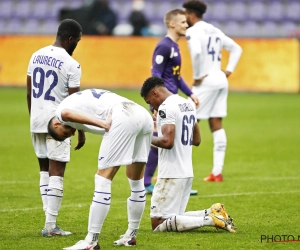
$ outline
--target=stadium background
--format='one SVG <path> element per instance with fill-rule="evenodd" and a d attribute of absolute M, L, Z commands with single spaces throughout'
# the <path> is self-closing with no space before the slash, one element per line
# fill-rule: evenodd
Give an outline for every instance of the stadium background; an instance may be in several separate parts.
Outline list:
<path fill-rule="evenodd" d="M 200 122 L 202 142 L 200 147 L 193 148 L 194 181 L 193 188 L 198 190 L 198 195 L 189 197 L 188 211 L 206 208 L 216 202 L 223 202 L 238 227 L 238 234 L 233 234 L 207 227 L 183 233 L 151 234 L 149 217 L 151 195 L 147 195 L 147 203 L 139 231 L 137 248 L 145 250 L 204 249 L 299 249 L 299 227 L 300 215 L 298 211 L 300 197 L 299 182 L 300 177 L 299 158 L 299 106 L 299 43 L 297 37 L 299 26 L 300 0 L 208 0 L 208 10 L 206 18 L 236 40 L 243 48 L 242 59 L 229 80 L 231 90 L 228 101 L 228 116 L 224 121 L 228 142 L 224 171 L 224 183 L 206 183 L 202 180 L 211 170 L 213 141 L 207 122 Z M 72 151 L 64 183 L 64 197 L 58 221 L 62 228 L 73 232 L 72 236 L 46 239 L 40 235 L 44 220 L 39 190 L 39 177 L 38 164 L 32 147 L 29 129 L 29 118 L 26 101 L 26 74 L 29 58 L 33 52 L 54 42 L 58 21 L 58 10 L 63 7 L 76 8 L 88 1 L 70 0 L 0 0 L 0 86 L 7 86 L 0 88 L 0 214 L 1 218 L 0 237 L 0 249 L 55 250 L 71 245 L 86 236 L 87 218 L 94 188 L 93 176 L 97 167 L 97 156 L 101 137 L 86 133 L 87 143 L 80 151 Z M 115 92 L 148 107 L 138 93 L 141 83 L 150 74 L 151 58 L 155 44 L 166 33 L 161 20 L 168 9 L 180 7 L 183 0 L 146 0 L 144 11 L 151 20 L 151 28 L 156 36 L 148 37 L 114 36 L 84 36 L 73 55 L 83 67 L 82 87 L 95 86 L 102 88 L 114 88 Z M 120 237 L 128 223 L 126 216 L 126 199 L 129 195 L 128 182 L 125 177 L 125 169 L 121 167 L 112 184 L 112 204 L 100 237 L 101 249 L 113 249 L 112 242 Z M 111 6 L 118 14 L 120 27 L 126 27 L 127 17 L 132 7 L 131 0 L 110 0 Z M 179 41 L 183 59 L 182 73 L 188 84 L 192 82 L 191 63 L 185 39 Z M 286 239 L 283 235 L 288 235 L 290 241 L 294 236 L 295 242 L 273 242 Z M 73 137 L 72 147 L 76 146 L 77 138 Z M 224 53 L 224 65 L 229 54 Z"/>
<path fill-rule="evenodd" d="M 298 93 L 300 89 L 299 76 L 299 43 L 298 39 L 300 23 L 300 1 L 296 0 L 207 0 L 208 10 L 203 18 L 219 27 L 228 35 L 234 38 L 243 47 L 243 55 L 234 73 L 230 78 L 230 89 L 241 91 L 280 92 Z M 165 33 L 163 17 L 167 10 L 181 7 L 183 1 L 175 0 L 145 0 L 143 11 L 149 21 L 153 36 L 149 37 L 113 36 L 84 36 L 74 54 L 74 58 L 80 62 L 83 70 L 82 81 L 82 87 L 125 88 L 139 88 L 144 79 L 150 74 L 152 52 L 156 44 Z M 7 86 L 25 86 L 25 78 L 28 61 L 32 53 L 42 47 L 53 43 L 59 22 L 59 12 L 62 8 L 73 9 L 80 8 L 91 1 L 75 0 L 0 0 L 0 85 Z M 109 4 L 118 17 L 118 25 L 114 30 L 126 29 L 129 15 L 132 10 L 132 0 L 110 0 Z M 185 38 L 181 38 L 179 42 L 182 54 L 182 75 L 189 85 L 192 81 L 192 75 L 190 58 Z M 228 55 L 224 52 L 222 63 L 226 64 Z"/>

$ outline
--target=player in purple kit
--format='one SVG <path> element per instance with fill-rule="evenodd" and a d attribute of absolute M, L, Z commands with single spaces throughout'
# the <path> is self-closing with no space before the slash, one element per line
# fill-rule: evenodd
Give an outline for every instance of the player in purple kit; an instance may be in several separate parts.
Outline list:
<path fill-rule="evenodd" d="M 187 85 L 181 76 L 180 72 L 181 68 L 181 56 L 179 47 L 177 43 L 181 36 L 185 36 L 185 32 L 188 27 L 184 11 L 178 9 L 167 12 L 164 18 L 164 21 L 168 31 L 166 36 L 156 45 L 152 59 L 152 76 L 156 76 L 162 78 L 167 89 L 174 94 L 177 94 L 179 89 L 185 94 L 191 98 L 198 109 L 199 103 L 198 99 Z M 145 188 L 147 193 L 152 193 L 154 187 L 151 182 L 153 176 L 157 166 L 158 160 L 158 149 L 154 147 L 151 147 L 145 172 L 144 181 Z M 190 194 L 197 194 L 197 190 L 192 190 Z M 157 136 L 156 129 L 153 134 Z"/>

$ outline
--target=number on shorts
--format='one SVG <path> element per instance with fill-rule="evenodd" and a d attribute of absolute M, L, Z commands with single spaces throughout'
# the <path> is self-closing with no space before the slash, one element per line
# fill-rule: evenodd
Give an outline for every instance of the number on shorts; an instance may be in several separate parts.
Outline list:
<path fill-rule="evenodd" d="M 182 133 L 181 140 L 182 144 L 186 146 L 187 144 L 192 145 L 193 141 L 193 130 L 195 122 L 196 119 L 195 119 L 194 115 L 192 115 L 189 117 L 186 115 L 184 115 L 182 122 Z"/>
<path fill-rule="evenodd" d="M 37 88 L 32 90 L 33 96 L 34 98 L 38 98 L 42 96 L 44 89 L 45 78 L 49 78 L 52 74 L 53 78 L 53 80 L 49 88 L 46 92 L 44 98 L 46 100 L 55 101 L 55 97 L 51 96 L 51 92 L 58 82 L 58 76 L 56 72 L 52 70 L 47 71 L 45 75 L 45 73 L 43 69 L 39 67 L 38 67 L 34 69 L 33 74 L 33 87 L 35 88 Z"/>

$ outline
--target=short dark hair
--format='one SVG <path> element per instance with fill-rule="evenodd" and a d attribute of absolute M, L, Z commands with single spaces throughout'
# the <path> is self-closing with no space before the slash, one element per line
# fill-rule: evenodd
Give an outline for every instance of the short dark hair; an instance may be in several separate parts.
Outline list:
<path fill-rule="evenodd" d="M 147 96 L 150 91 L 154 88 L 158 86 L 162 86 L 165 87 L 165 85 L 163 79 L 160 78 L 155 76 L 154 76 L 147 78 L 144 82 L 140 92 L 140 95 L 143 97 Z"/>
<path fill-rule="evenodd" d="M 72 19 L 64 19 L 60 24 L 58 28 L 57 35 L 57 39 L 61 41 L 63 41 L 68 39 L 71 37 L 76 38 L 80 37 L 80 33 L 84 32 L 83 31 L 81 25 L 76 21 Z"/>
<path fill-rule="evenodd" d="M 184 11 L 180 9 L 175 9 L 168 11 L 165 15 L 164 20 L 164 24 L 165 22 L 166 27 L 169 27 L 169 24 L 170 22 L 173 18 L 174 17 L 178 15 L 185 15 Z"/>
<path fill-rule="evenodd" d="M 61 139 L 60 139 L 53 126 L 53 121 L 55 117 L 52 117 L 50 121 L 49 120 L 47 128 L 48 132 L 48 133 L 54 140 L 59 141 L 65 141 Z"/>
<path fill-rule="evenodd" d="M 189 12 L 191 12 L 195 14 L 198 18 L 202 18 L 203 14 L 206 12 L 207 8 L 207 6 L 203 1 L 199 0 L 187 0 L 189 1 L 185 1 L 182 6 Z"/>

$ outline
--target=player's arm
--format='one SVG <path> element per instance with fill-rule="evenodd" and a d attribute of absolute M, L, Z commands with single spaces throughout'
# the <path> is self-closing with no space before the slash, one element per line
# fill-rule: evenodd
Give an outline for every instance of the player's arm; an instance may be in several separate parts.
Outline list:
<path fill-rule="evenodd" d="M 64 122 L 73 122 L 81 124 L 85 124 L 94 126 L 105 129 L 105 131 L 109 131 L 112 121 L 112 113 L 111 111 L 106 120 L 102 120 L 94 117 L 94 116 L 80 112 L 69 109 L 63 109 L 61 112 L 61 117 Z"/>
<path fill-rule="evenodd" d="M 81 71 L 81 66 L 76 64 L 71 65 L 70 76 L 68 84 L 68 91 L 69 95 L 73 95 L 72 94 L 80 91 L 80 87 Z M 83 130 L 78 130 L 78 142 L 74 149 L 77 150 L 84 146 L 86 139 L 85 134 Z"/>
<path fill-rule="evenodd" d="M 27 101 L 28 111 L 30 115 L 31 109 L 31 94 L 32 90 L 31 83 L 31 76 L 27 75 Z"/>
<path fill-rule="evenodd" d="M 224 35 L 223 40 L 223 46 L 225 50 L 229 51 L 229 54 L 230 52 L 228 63 L 225 72 L 226 76 L 229 77 L 230 75 L 234 70 L 239 60 L 242 53 L 242 48 L 234 41 L 230 38 Z"/>
<path fill-rule="evenodd" d="M 162 76 L 166 67 L 167 63 L 171 53 L 171 48 L 165 44 L 160 44 L 162 45 L 158 46 L 154 52 L 151 72 L 152 72 L 152 76 L 156 76 L 162 78 Z"/>
<path fill-rule="evenodd" d="M 178 88 L 185 94 L 190 97 L 195 104 L 197 109 L 198 107 L 199 109 L 200 103 L 197 97 L 193 93 L 182 77 L 181 76 L 178 84 Z"/>
<path fill-rule="evenodd" d="M 200 129 L 198 123 L 196 122 L 194 126 L 193 133 L 193 145 L 195 146 L 199 146 L 201 142 Z"/>
<path fill-rule="evenodd" d="M 168 149 L 172 149 L 174 145 L 175 129 L 175 124 L 164 124 L 161 129 L 163 137 L 152 137 L 152 145 L 153 145 L 157 147 Z"/>
<path fill-rule="evenodd" d="M 201 73 L 201 52 L 202 54 L 201 45 L 201 41 L 199 32 L 195 33 L 195 30 L 191 29 L 189 30 L 188 30 L 186 35 L 188 43 L 188 46 L 191 58 L 192 63 L 193 75 L 194 81 L 193 85 L 195 86 L 201 84 L 202 80 L 208 75 L 202 76 Z"/>

